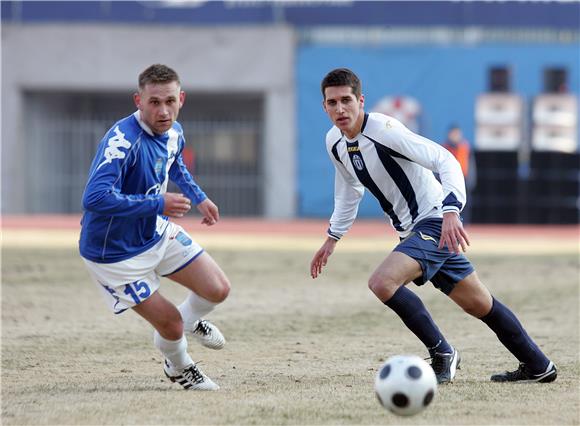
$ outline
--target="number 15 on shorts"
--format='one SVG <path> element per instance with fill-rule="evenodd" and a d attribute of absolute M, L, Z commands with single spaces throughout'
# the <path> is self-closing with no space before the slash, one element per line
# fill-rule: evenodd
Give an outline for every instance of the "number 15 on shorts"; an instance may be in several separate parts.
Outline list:
<path fill-rule="evenodd" d="M 149 286 L 146 282 L 142 281 L 137 281 L 135 282 L 126 284 L 124 287 L 124 293 L 132 298 L 136 305 L 140 303 L 151 295 L 151 291 Z"/>

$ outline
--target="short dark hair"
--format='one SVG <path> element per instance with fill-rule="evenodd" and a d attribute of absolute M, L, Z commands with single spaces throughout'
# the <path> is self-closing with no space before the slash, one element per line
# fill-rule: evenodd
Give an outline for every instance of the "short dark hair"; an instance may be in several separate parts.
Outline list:
<path fill-rule="evenodd" d="M 354 72 L 349 69 L 345 68 L 338 68 L 331 71 L 326 75 L 322 81 L 321 86 L 321 90 L 324 99 L 325 97 L 325 90 L 327 87 L 342 86 L 348 86 L 352 88 L 352 91 L 356 98 L 359 99 L 362 93 L 362 85 L 360 80 Z"/>
<path fill-rule="evenodd" d="M 180 85 L 181 83 L 178 74 L 171 68 L 165 65 L 159 64 L 153 64 L 146 69 L 140 74 L 138 79 L 139 89 L 143 89 L 147 84 L 151 84 L 168 83 L 176 81 Z"/>

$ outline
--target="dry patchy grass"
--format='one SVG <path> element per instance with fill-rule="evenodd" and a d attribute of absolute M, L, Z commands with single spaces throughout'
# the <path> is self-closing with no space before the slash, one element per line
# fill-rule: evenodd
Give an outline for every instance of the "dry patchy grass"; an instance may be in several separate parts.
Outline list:
<path fill-rule="evenodd" d="M 431 407 L 412 418 L 399 418 L 383 410 L 374 398 L 373 377 L 384 359 L 398 353 L 414 353 L 427 356 L 423 347 L 394 314 L 374 299 L 366 286 L 366 279 L 384 254 L 379 252 L 335 252 L 323 276 L 314 282 L 307 276 L 311 253 L 303 251 L 238 251 L 219 249 L 211 252 L 233 281 L 232 295 L 209 318 L 219 325 L 229 341 L 223 351 L 211 351 L 190 341 L 190 353 L 223 389 L 214 393 L 186 392 L 163 378 L 160 355 L 152 345 L 152 332 L 148 325 L 131 312 L 115 317 L 106 308 L 74 249 L 6 249 L 2 252 L 2 424 L 434 424 L 479 425 L 498 424 L 545 425 L 579 424 L 578 297 L 578 259 L 576 255 L 508 257 L 478 255 L 472 259 L 481 276 L 493 293 L 515 311 L 534 338 L 559 367 L 559 379 L 553 384 L 515 385 L 491 384 L 489 374 L 516 366 L 516 362 L 484 324 L 464 314 L 450 300 L 429 285 L 412 289 L 418 291 L 446 336 L 462 353 L 462 367 L 454 384 L 441 387 Z M 177 303 L 186 293 L 178 285 L 164 280 L 161 292 Z"/>

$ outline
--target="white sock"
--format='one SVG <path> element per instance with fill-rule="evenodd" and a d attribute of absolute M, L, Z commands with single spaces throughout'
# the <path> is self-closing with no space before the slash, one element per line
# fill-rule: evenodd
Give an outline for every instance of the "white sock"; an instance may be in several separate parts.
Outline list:
<path fill-rule="evenodd" d="M 186 330 L 190 330 L 194 322 L 205 316 L 213 310 L 217 304 L 209 301 L 192 292 L 190 292 L 184 301 L 177 307 L 181 315 L 184 323 L 184 327 Z"/>
<path fill-rule="evenodd" d="M 168 340 L 164 338 L 155 330 L 154 333 L 154 344 L 169 362 L 172 367 L 179 370 L 193 363 L 193 360 L 187 352 L 187 341 L 184 334 L 179 340 Z"/>

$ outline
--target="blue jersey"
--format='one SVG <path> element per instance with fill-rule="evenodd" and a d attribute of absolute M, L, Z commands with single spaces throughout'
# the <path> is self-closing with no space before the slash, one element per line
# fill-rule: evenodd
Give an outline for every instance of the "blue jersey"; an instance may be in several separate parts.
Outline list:
<path fill-rule="evenodd" d="M 117 122 L 100 142 L 90 170 L 82 201 L 84 212 L 79 244 L 81 256 L 94 262 L 111 263 L 127 259 L 146 251 L 159 241 L 168 224 L 168 218 L 162 215 L 164 208 L 163 194 L 170 178 L 194 204 L 198 204 L 208 198 L 194 181 L 183 162 L 181 154 L 185 144 L 181 125 L 175 122 L 170 130 L 161 135 L 154 134 L 140 118 L 141 113 L 137 112 Z"/>

